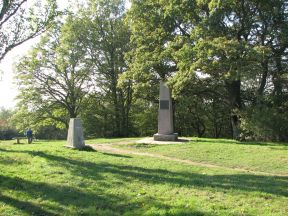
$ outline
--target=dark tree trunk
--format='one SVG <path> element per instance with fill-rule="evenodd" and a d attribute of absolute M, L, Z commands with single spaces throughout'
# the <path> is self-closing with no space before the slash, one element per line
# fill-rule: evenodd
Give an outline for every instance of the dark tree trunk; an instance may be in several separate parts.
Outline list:
<path fill-rule="evenodd" d="M 261 65 L 263 69 L 261 80 L 259 88 L 257 94 L 258 92 L 258 96 L 262 96 L 264 92 L 265 87 L 267 82 L 268 70 L 268 59 L 267 59 L 261 63 Z"/>
<path fill-rule="evenodd" d="M 231 117 L 232 135 L 233 139 L 234 139 L 238 140 L 240 137 L 240 116 L 238 112 L 240 109 L 241 111 L 241 81 L 239 80 L 235 80 L 231 81 L 226 81 L 226 88 L 228 93 L 228 97 L 231 109 Z"/>
<path fill-rule="evenodd" d="M 196 118 L 196 122 L 193 123 L 192 126 L 197 132 L 197 136 L 200 137 L 202 137 L 204 134 L 206 130 L 205 124 L 203 122 L 199 117 L 198 115 Z"/>
<path fill-rule="evenodd" d="M 273 75 L 273 80 L 274 90 L 274 94 L 275 104 L 279 106 L 283 103 L 282 102 L 283 98 L 282 99 L 283 91 L 283 83 L 281 79 L 281 75 L 283 74 L 283 70 L 281 56 L 282 58 L 281 54 L 277 53 L 275 57 L 276 69 L 276 70 Z"/>
<path fill-rule="evenodd" d="M 119 137 L 121 134 L 121 128 L 120 130 L 121 121 L 119 111 L 120 111 L 119 108 L 118 98 L 117 93 L 116 82 L 114 83 L 113 81 L 112 94 L 113 99 L 114 113 L 114 117 L 115 127 L 116 125 L 115 129 L 116 129 L 114 132 L 114 136 Z"/>

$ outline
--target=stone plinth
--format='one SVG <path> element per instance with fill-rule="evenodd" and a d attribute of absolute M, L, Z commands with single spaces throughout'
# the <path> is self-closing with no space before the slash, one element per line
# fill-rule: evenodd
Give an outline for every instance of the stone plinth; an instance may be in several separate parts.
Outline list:
<path fill-rule="evenodd" d="M 71 118 L 69 124 L 68 134 L 67 138 L 67 142 L 66 147 L 81 149 L 81 148 L 85 147 L 85 144 L 83 134 L 83 130 L 80 118 Z"/>
<path fill-rule="evenodd" d="M 161 134 L 157 133 L 156 135 L 155 133 L 153 137 L 155 141 L 177 141 L 178 139 L 178 135 L 177 133 L 169 134 Z"/>
<path fill-rule="evenodd" d="M 173 114 L 172 102 L 170 89 L 168 87 L 163 81 L 160 81 L 160 95 L 159 100 L 158 121 L 158 133 L 154 135 L 154 140 L 159 141 L 176 141 L 178 137 L 178 134 L 174 133 Z"/>

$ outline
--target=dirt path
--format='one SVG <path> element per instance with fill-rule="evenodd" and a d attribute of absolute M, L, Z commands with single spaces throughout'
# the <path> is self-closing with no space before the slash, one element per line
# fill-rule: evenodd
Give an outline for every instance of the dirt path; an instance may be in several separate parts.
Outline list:
<path fill-rule="evenodd" d="M 90 146 L 94 149 L 101 152 L 106 152 L 118 154 L 126 154 L 144 156 L 162 159 L 183 163 L 191 165 L 196 166 L 211 168 L 217 168 L 236 171 L 244 172 L 257 175 L 276 176 L 284 177 L 288 177 L 288 175 L 284 174 L 276 174 L 263 172 L 244 169 L 240 168 L 236 168 L 228 167 L 217 165 L 200 162 L 195 162 L 190 160 L 180 159 L 168 156 L 152 153 L 139 152 L 131 150 L 125 149 L 121 149 L 114 147 L 109 144 L 105 143 L 106 144 L 92 144 L 88 145 Z M 126 142 L 120 143 L 113 143 L 115 144 L 119 144 L 124 145 L 129 143 Z"/>

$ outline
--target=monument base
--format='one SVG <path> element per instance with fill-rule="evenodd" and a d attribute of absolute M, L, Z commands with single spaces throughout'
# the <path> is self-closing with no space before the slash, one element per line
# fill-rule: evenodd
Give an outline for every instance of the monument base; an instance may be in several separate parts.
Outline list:
<path fill-rule="evenodd" d="M 162 134 L 156 133 L 158 134 L 154 134 L 154 137 L 153 135 L 155 141 L 177 141 L 178 139 L 178 133 L 168 134 Z"/>

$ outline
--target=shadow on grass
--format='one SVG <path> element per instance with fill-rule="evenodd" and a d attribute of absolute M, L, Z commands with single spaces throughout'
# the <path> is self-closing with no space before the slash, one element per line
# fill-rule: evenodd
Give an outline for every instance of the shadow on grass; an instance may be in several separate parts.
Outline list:
<path fill-rule="evenodd" d="M 73 149 L 76 150 L 83 151 L 92 152 L 96 152 L 98 151 L 94 149 L 90 146 L 86 145 L 82 148 L 80 149 Z"/>
<path fill-rule="evenodd" d="M 181 187 L 206 189 L 226 192 L 224 191 L 233 190 L 247 192 L 260 192 L 273 195 L 288 197 L 288 177 L 265 176 L 244 174 L 211 175 L 189 172 L 183 172 L 171 171 L 167 169 L 151 168 L 147 168 L 131 165 L 121 165 L 114 163 L 96 163 L 74 159 L 57 155 L 53 155 L 40 151 L 24 151 L 4 150 L 7 152 L 17 152 L 45 158 L 50 165 L 64 170 L 74 175 L 75 177 L 80 175 L 85 179 L 95 182 L 97 189 L 89 190 L 85 189 L 85 184 L 81 186 L 81 190 L 73 187 L 69 187 L 61 185 L 54 185 L 29 181 L 19 178 L 8 177 L 0 174 L 0 189 L 18 191 L 26 193 L 33 197 L 40 197 L 45 200 L 51 200 L 58 203 L 66 212 L 65 206 L 72 206 L 78 209 L 84 209 L 88 210 L 95 209 L 90 215 L 96 215 L 99 209 L 106 211 L 108 215 L 121 215 L 128 212 L 136 212 L 140 215 L 150 208 L 163 209 L 168 209 L 174 207 L 163 202 L 153 194 L 147 197 L 147 200 L 138 201 L 124 194 L 114 195 L 107 193 L 107 188 L 115 188 L 124 187 L 132 181 L 136 180 L 154 186 L 168 184 L 172 187 Z M 22 211 L 27 212 L 38 211 L 42 214 L 39 208 L 30 202 L 25 202 L 9 197 L 0 197 L 0 201 L 9 204 Z M 198 211 L 194 209 L 188 209 L 189 213 L 181 213 L 172 215 L 208 215 L 207 213 Z M 45 209 L 48 215 L 60 210 L 51 208 Z M 108 181 L 106 175 L 118 180 L 116 181 Z M 144 201 L 146 205 L 144 209 L 140 206 Z M 184 206 L 178 206 L 180 210 Z M 137 195 L 137 187 L 135 192 Z"/>
<path fill-rule="evenodd" d="M 126 158 L 133 158 L 131 156 L 118 154 L 106 153 L 101 152 L 102 155 L 113 156 L 113 157 Z"/>
<path fill-rule="evenodd" d="M 29 214 L 33 213 L 33 215 L 42 216 L 53 216 L 56 215 L 48 211 L 43 209 L 40 207 L 36 205 L 26 201 L 22 201 L 6 196 L 0 194 L 0 201 L 12 206 L 15 207 L 23 212 L 25 212 Z"/>
<path fill-rule="evenodd" d="M 151 208 L 156 209 L 162 209 L 169 210 L 171 206 L 163 203 L 161 201 L 150 196 L 144 197 L 138 201 L 132 200 L 124 194 L 117 195 L 113 195 L 106 192 L 105 188 L 97 188 L 97 192 L 91 192 L 91 190 L 84 191 L 73 187 L 69 187 L 61 185 L 53 185 L 46 183 L 29 181 L 18 177 L 8 177 L 0 174 L 0 187 L 1 191 L 10 190 L 14 192 L 20 193 L 26 197 L 30 197 L 42 200 L 41 203 L 35 204 L 35 202 L 23 201 L 19 196 L 16 198 L 11 196 L 0 194 L 0 202 L 4 203 L 15 208 L 20 212 L 39 216 L 61 215 L 64 213 L 67 215 L 122 215 L 126 213 L 130 213 L 130 215 L 141 215 Z M 174 209 L 180 213 L 172 214 L 176 216 L 189 215 L 210 216 L 210 214 L 199 211 L 192 208 L 193 207 L 184 210 L 180 207 L 176 209 L 174 205 Z M 43 201 L 44 200 L 57 204 L 47 206 Z M 144 202 L 146 206 L 142 206 Z M 68 206 L 71 208 L 66 208 Z"/>
<path fill-rule="evenodd" d="M 93 179 L 96 177 L 101 180 L 104 173 L 111 173 L 117 175 L 122 179 L 128 179 L 131 177 L 136 178 L 139 180 L 151 182 L 159 184 L 166 183 L 176 184 L 177 185 L 219 188 L 225 189 L 234 189 L 252 192 L 253 191 L 269 193 L 275 195 L 288 196 L 288 177 L 256 175 L 246 174 L 220 175 L 208 175 L 196 173 L 174 172 L 164 169 L 154 169 L 132 166 L 124 166 L 116 164 L 104 163 L 95 163 L 87 161 L 82 161 L 56 155 L 47 154 L 47 153 L 39 151 L 11 151 L 14 152 L 18 152 L 27 153 L 33 156 L 38 156 L 46 159 L 54 166 L 62 167 L 77 175 L 80 173 L 87 178 Z"/>
<path fill-rule="evenodd" d="M 177 142 L 183 142 L 184 143 L 192 141 L 192 139 L 187 139 L 179 138 L 178 137 Z"/>
<path fill-rule="evenodd" d="M 288 143 L 276 142 L 263 142 L 253 141 L 255 142 L 249 141 L 242 141 L 232 140 L 228 140 L 218 139 L 220 140 L 215 139 L 211 140 L 210 139 L 206 139 L 202 138 L 204 139 L 194 139 L 190 140 L 191 143 L 196 142 L 211 143 L 217 145 L 219 143 L 235 144 L 242 145 L 251 145 L 268 146 L 288 146 Z"/>
<path fill-rule="evenodd" d="M 152 144 L 142 143 L 136 143 L 134 144 L 127 144 L 127 146 L 135 148 L 152 148 L 158 146 L 156 144 Z"/>
<path fill-rule="evenodd" d="M 123 203 L 119 201 L 121 201 L 121 197 L 106 194 L 99 189 L 97 193 L 89 192 L 84 192 L 76 188 L 59 185 L 52 185 L 45 183 L 34 182 L 26 180 L 16 177 L 10 177 L 4 176 L 0 174 L 0 185 L 1 191 L 6 189 L 21 192 L 29 196 L 44 200 L 49 200 L 61 204 L 62 209 L 57 208 L 53 207 L 47 210 L 43 210 L 40 205 L 36 206 L 30 202 L 17 200 L 18 199 L 2 195 L 0 195 L 0 201 L 12 206 L 24 212 L 31 213 L 35 213 L 32 215 L 60 215 L 60 212 L 65 212 L 65 215 L 75 215 L 75 212 L 69 212 L 69 210 L 64 208 L 67 206 L 72 206 L 77 207 L 80 216 L 80 211 L 84 209 L 90 204 L 90 207 L 95 206 L 99 209 L 109 209 L 111 212 L 116 211 L 121 212 L 122 207 L 124 209 Z"/>

